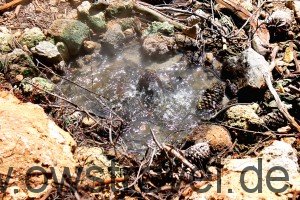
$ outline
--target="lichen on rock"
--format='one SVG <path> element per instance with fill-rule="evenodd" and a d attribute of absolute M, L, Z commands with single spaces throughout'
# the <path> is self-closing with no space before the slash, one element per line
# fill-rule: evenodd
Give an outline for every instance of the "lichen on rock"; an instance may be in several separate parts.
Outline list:
<path fill-rule="evenodd" d="M 36 27 L 29 29 L 25 29 L 24 32 L 21 36 L 19 40 L 19 41 L 21 45 L 25 45 L 29 48 L 31 48 L 38 44 L 40 42 L 46 39 L 46 37 L 40 28 Z"/>

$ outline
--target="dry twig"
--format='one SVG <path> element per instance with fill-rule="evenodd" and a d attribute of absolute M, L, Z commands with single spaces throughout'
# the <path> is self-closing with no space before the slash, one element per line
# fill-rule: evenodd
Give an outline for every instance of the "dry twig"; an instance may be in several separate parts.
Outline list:
<path fill-rule="evenodd" d="M 275 100 L 278 108 L 279 110 L 285 117 L 294 128 L 299 132 L 300 132 L 300 128 L 299 124 L 295 121 L 294 117 L 291 116 L 288 111 L 286 107 L 282 102 L 279 96 L 274 88 L 272 84 L 270 73 L 262 72 L 265 79 L 267 85 Z M 271 69 L 273 69 L 275 65 L 275 60 L 276 54 L 278 50 L 279 49 L 275 48 L 272 53 L 272 58 L 270 66 Z"/>
<path fill-rule="evenodd" d="M 27 1 L 28 0 L 14 0 L 1 6 L 0 7 L 0 12 L 3 12 L 11 8 L 12 7 Z"/>

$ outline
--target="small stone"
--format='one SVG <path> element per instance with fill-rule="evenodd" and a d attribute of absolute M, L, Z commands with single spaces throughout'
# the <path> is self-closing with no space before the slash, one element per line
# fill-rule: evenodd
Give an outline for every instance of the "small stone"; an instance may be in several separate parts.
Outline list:
<path fill-rule="evenodd" d="M 29 48 L 31 48 L 38 44 L 40 42 L 46 39 L 45 35 L 44 34 L 40 28 L 36 27 L 29 29 L 25 29 L 24 32 L 21 37 L 19 41 L 21 45 L 25 45 Z"/>
<path fill-rule="evenodd" d="M 83 47 L 85 51 L 85 52 L 90 53 L 91 53 L 97 50 L 98 51 L 100 51 L 101 47 L 101 44 L 96 42 L 90 41 L 84 41 L 83 46 Z"/>
<path fill-rule="evenodd" d="M 96 123 L 95 120 L 91 119 L 93 118 L 88 117 L 84 117 L 82 120 L 82 122 L 83 126 L 88 127 L 89 127 L 95 124 Z"/>
<path fill-rule="evenodd" d="M 210 62 L 208 63 L 213 63 L 214 57 L 213 53 L 209 52 L 205 54 L 206 61 Z"/>
<path fill-rule="evenodd" d="M 24 79 L 23 75 L 20 74 L 15 77 L 18 82 L 20 82 Z"/>
<path fill-rule="evenodd" d="M 62 79 L 58 76 L 54 75 L 55 76 L 51 77 L 51 81 L 55 84 L 59 83 L 61 80 Z"/>
<path fill-rule="evenodd" d="M 283 61 L 287 63 L 291 63 L 294 59 L 294 52 L 293 47 L 289 47 L 291 46 L 287 47 L 285 50 L 285 53 L 283 59 Z"/>
<path fill-rule="evenodd" d="M 127 38 L 131 38 L 135 36 L 135 33 L 133 29 L 131 28 L 127 29 L 124 31 L 125 38 L 126 37 Z"/>
<path fill-rule="evenodd" d="M 56 46 L 50 42 L 46 41 L 41 41 L 43 42 L 39 42 L 35 47 L 31 48 L 31 50 L 36 56 L 40 57 L 44 60 L 48 62 L 55 63 L 57 63 L 61 61 L 62 59 L 60 54 Z"/>

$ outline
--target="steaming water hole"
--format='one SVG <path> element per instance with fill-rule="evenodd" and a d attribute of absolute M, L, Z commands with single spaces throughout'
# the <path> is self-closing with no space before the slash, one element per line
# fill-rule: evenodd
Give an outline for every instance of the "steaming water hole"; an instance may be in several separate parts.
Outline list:
<path fill-rule="evenodd" d="M 114 56 L 105 55 L 105 52 L 100 53 L 93 58 L 87 61 L 87 56 L 79 58 L 77 62 L 82 63 L 80 67 L 75 67 L 75 62 L 71 63 L 67 75 L 69 79 L 94 92 L 100 94 L 109 101 L 111 108 L 129 123 L 122 137 L 129 150 L 134 153 L 141 153 L 152 139 L 150 132 L 150 127 L 156 134 L 159 141 L 164 142 L 174 142 L 178 141 L 188 133 L 192 127 L 196 126 L 199 121 L 199 117 L 196 111 L 197 100 L 202 92 L 212 84 L 218 80 L 212 74 L 206 72 L 199 66 L 190 66 L 183 60 L 183 55 L 179 53 L 170 57 L 162 62 L 145 58 L 138 42 L 131 42 L 131 44 L 116 52 Z M 62 82 L 62 90 L 67 97 L 73 102 L 88 109 L 100 115 L 109 115 L 101 108 L 101 104 L 88 92 L 68 82 Z"/>

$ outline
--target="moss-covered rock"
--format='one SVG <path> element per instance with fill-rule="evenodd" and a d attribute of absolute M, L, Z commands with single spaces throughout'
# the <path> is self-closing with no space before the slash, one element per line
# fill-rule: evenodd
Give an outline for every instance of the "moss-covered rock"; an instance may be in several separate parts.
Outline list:
<path fill-rule="evenodd" d="M 13 42 L 13 37 L 10 31 L 5 27 L 0 27 L 0 51 L 3 52 L 8 52 L 12 50 Z"/>
<path fill-rule="evenodd" d="M 77 20 L 69 19 L 58 19 L 53 22 L 49 30 L 49 33 L 58 41 L 64 42 L 67 45 L 70 55 L 74 55 L 78 54 L 85 39 L 88 38 L 90 32 L 89 27 L 85 24 Z"/>
<path fill-rule="evenodd" d="M 25 45 L 29 48 L 31 48 L 38 44 L 41 40 L 42 41 L 46 39 L 46 37 L 40 28 L 36 27 L 29 29 L 25 29 L 24 33 L 21 36 L 19 41 L 21 45 Z"/>

